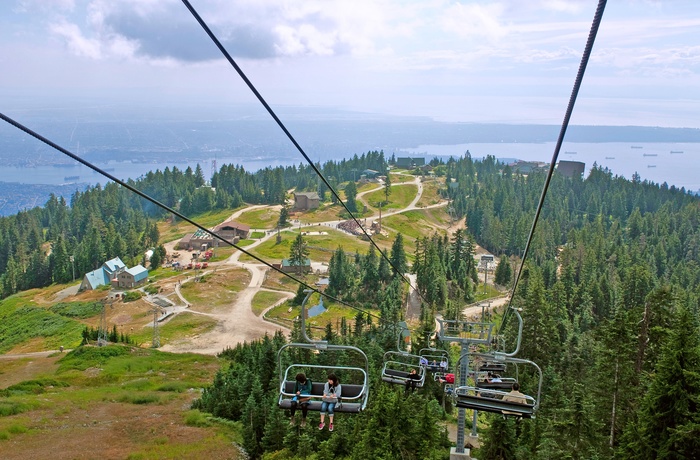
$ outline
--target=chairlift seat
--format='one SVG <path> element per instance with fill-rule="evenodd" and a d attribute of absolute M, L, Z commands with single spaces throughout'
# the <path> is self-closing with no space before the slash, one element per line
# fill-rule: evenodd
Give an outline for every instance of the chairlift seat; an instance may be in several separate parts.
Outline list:
<path fill-rule="evenodd" d="M 504 372 L 506 369 L 506 364 L 504 363 L 486 363 L 482 365 L 477 369 L 481 372 Z"/>
<path fill-rule="evenodd" d="M 406 385 L 407 381 L 412 380 L 416 381 L 416 388 L 423 388 L 424 378 L 414 380 L 409 378 L 410 373 L 409 372 L 393 369 L 385 368 L 382 374 L 382 380 L 385 382 L 395 384 Z"/>
<path fill-rule="evenodd" d="M 489 389 L 506 390 L 511 390 L 514 383 L 517 383 L 517 380 L 513 378 L 501 378 L 502 382 L 490 382 L 483 380 L 479 380 L 476 384 L 477 388 Z"/>
<path fill-rule="evenodd" d="M 349 413 L 359 413 L 362 409 L 362 403 L 350 401 L 359 400 L 363 393 L 364 389 L 364 385 L 350 384 L 341 384 L 342 394 L 334 409 L 334 412 Z M 321 412 L 323 390 L 325 383 L 314 382 L 312 385 L 311 399 L 307 407 L 309 411 Z M 284 393 L 281 394 L 278 403 L 279 408 L 284 409 L 290 409 L 292 405 L 292 399 L 294 395 L 295 381 L 284 381 Z"/>
<path fill-rule="evenodd" d="M 456 389 L 454 393 L 456 397 L 455 406 L 459 408 L 463 408 L 486 412 L 496 413 L 508 416 L 513 416 L 525 418 L 533 418 L 536 409 L 533 398 L 526 396 L 527 402 L 524 403 L 508 400 L 501 399 L 509 393 L 495 390 L 477 391 L 476 387 L 461 387 Z"/>

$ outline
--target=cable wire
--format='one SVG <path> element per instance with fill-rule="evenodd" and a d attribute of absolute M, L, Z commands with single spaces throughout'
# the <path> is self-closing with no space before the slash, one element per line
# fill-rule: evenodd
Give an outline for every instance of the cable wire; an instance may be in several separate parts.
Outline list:
<path fill-rule="evenodd" d="M 380 255 L 386 259 L 395 272 L 399 274 L 406 283 L 422 297 L 419 290 L 414 287 L 404 273 L 401 273 L 367 232 L 359 221 L 348 208 L 339 195 L 319 170 L 274 111 L 259 92 L 223 45 L 188 0 L 181 0 L 219 50 L 245 83 L 292 143 L 324 183 L 331 191 L 338 201 L 349 214 L 371 243 L 378 251 Z"/>
<path fill-rule="evenodd" d="M 293 276 L 275 267 L 266 261 L 258 257 L 241 247 L 229 241 L 191 219 L 144 193 L 127 183 L 117 178 L 86 160 L 69 151 L 29 128 L 0 112 L 0 119 L 14 126 L 29 135 L 75 160 L 134 193 L 205 232 L 214 238 L 238 250 L 270 268 L 290 278 L 301 285 L 334 301 L 375 318 L 381 319 L 379 316 L 352 305 L 340 299 L 322 292 L 316 288 Z"/>
<path fill-rule="evenodd" d="M 577 74 L 560 131 L 547 175 L 536 211 L 517 275 L 514 280 L 510 299 L 499 330 L 499 334 L 501 333 L 506 324 L 519 281 L 526 261 L 546 195 L 569 123 L 591 53 L 594 42 L 600 25 L 607 0 L 599 0 Z"/>

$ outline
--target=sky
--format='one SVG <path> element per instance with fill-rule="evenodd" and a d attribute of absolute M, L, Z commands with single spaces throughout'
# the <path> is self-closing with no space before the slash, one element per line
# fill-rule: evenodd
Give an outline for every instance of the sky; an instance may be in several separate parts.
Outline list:
<path fill-rule="evenodd" d="M 596 8 L 596 0 L 502 0 L 498 1 L 408 0 L 190 0 L 272 108 L 291 106 L 325 107 L 374 114 L 424 116 L 443 121 L 561 124 Z M 12 116 L 29 107 L 74 107 L 115 104 L 172 107 L 256 104 L 253 96 L 180 0 L 4 0 L 0 9 L 0 112 Z M 700 128 L 700 1 L 615 0 L 608 2 L 571 123 L 590 125 L 629 125 Z"/>

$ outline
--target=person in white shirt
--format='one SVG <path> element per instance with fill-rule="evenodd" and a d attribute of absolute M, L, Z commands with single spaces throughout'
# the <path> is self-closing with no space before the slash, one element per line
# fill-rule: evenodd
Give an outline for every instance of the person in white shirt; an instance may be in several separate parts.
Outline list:
<path fill-rule="evenodd" d="M 334 418 L 334 409 L 341 396 L 342 389 L 337 376 L 331 373 L 327 376 L 327 381 L 324 386 L 321 406 L 319 430 L 322 430 L 325 426 L 325 416 L 327 411 L 329 418 L 329 431 L 333 432 L 334 428 L 333 422 Z"/>

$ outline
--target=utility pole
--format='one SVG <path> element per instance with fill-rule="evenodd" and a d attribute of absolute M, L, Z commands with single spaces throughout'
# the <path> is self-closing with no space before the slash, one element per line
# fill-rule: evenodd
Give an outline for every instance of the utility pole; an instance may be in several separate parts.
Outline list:
<path fill-rule="evenodd" d="M 75 271 L 74 260 L 74 256 L 72 255 L 68 257 L 70 258 L 69 259 L 72 264 L 72 269 L 73 279 L 73 283 L 75 280 Z"/>
<path fill-rule="evenodd" d="M 484 266 L 485 275 L 484 284 L 484 294 L 487 294 L 487 285 L 488 267 L 488 262 L 486 262 Z"/>

